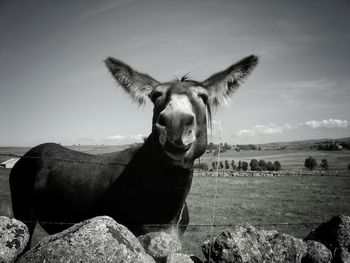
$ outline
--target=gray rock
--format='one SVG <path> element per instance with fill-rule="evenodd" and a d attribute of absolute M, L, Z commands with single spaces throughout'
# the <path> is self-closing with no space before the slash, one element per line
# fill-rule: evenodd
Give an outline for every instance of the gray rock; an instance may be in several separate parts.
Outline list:
<path fill-rule="evenodd" d="M 148 254 L 150 255 L 155 259 L 162 259 L 166 258 L 173 253 L 178 252 L 181 250 L 181 243 L 176 235 L 177 234 L 170 234 L 163 232 L 153 232 L 146 234 L 138 237 L 138 238 L 140 242 L 143 246 Z"/>
<path fill-rule="evenodd" d="M 217 237 L 212 241 L 205 241 L 204 245 L 202 246 L 202 250 L 207 260 L 209 260 L 209 255 L 210 253 L 211 262 L 246 262 L 257 263 L 263 262 L 263 258 L 264 256 L 261 252 L 261 246 L 258 241 L 259 239 L 259 232 L 255 227 L 245 224 L 241 226 L 236 226 L 232 229 L 223 232 Z"/>
<path fill-rule="evenodd" d="M 136 237 L 125 227 L 115 222 L 112 218 L 105 216 L 101 216 L 90 219 L 77 224 L 62 232 L 57 234 L 45 237 L 33 248 L 27 252 L 19 259 L 18 263 L 33 262 L 98 262 L 118 262 L 129 263 L 133 262 L 146 263 L 154 263 L 154 261 L 145 251 Z"/>
<path fill-rule="evenodd" d="M 0 216 L 0 262 L 14 262 L 19 255 L 23 252 L 28 243 L 29 239 L 29 234 L 27 226 L 21 222 L 15 219 L 11 219 L 4 216 Z"/>
<path fill-rule="evenodd" d="M 333 262 L 337 263 L 350 262 L 350 217 L 341 215 L 334 217 L 328 221 L 322 224 L 312 231 L 309 234 L 304 240 L 314 240 L 319 242 L 325 245 L 332 253 L 334 258 Z"/>
<path fill-rule="evenodd" d="M 307 246 L 303 241 L 292 236 L 285 234 L 278 233 L 277 231 L 259 231 L 254 227 L 248 224 L 244 224 L 225 231 L 217 237 L 212 242 L 206 241 L 202 247 L 203 253 L 208 260 L 210 252 L 211 262 L 229 262 L 252 263 L 271 262 L 269 263 L 280 262 L 282 263 L 287 262 L 301 262 L 302 258 L 306 254 Z"/>
<path fill-rule="evenodd" d="M 200 259 L 194 256 L 186 255 L 188 254 L 176 253 L 172 253 L 168 258 L 168 262 L 171 263 L 203 263 Z"/>
<path fill-rule="evenodd" d="M 294 237 L 290 235 L 278 232 L 274 230 L 269 231 L 261 230 L 260 233 L 260 240 L 261 244 L 266 244 L 266 241 L 269 245 L 263 248 L 268 252 L 271 246 L 272 251 L 268 260 L 273 260 L 270 262 L 289 262 L 293 263 L 302 262 L 302 258 L 303 258 L 307 251 L 307 245 L 300 239 Z"/>
<path fill-rule="evenodd" d="M 330 250 L 324 245 L 316 241 L 311 241 L 311 240 L 306 242 L 307 244 L 307 252 L 302 261 L 302 263 L 331 263 L 332 261 L 332 254 Z"/>

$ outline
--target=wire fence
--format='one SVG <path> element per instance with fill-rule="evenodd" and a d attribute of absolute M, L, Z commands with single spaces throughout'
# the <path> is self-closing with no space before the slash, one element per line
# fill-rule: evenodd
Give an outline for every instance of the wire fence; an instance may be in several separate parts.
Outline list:
<path fill-rule="evenodd" d="M 57 158 L 47 157 L 40 157 L 20 154 L 6 153 L 0 153 L 0 157 L 16 158 L 31 159 L 38 159 L 54 161 L 61 162 L 65 162 L 81 164 L 87 164 L 107 166 L 122 166 L 126 167 L 128 165 L 126 163 L 116 162 L 102 162 L 86 160 L 76 159 Z M 211 232 L 213 233 L 213 228 L 220 227 L 233 227 L 238 224 L 218 224 L 214 223 L 215 221 L 216 206 L 217 184 L 217 179 L 219 171 L 219 165 L 217 165 L 216 175 L 213 192 L 214 192 L 213 199 L 213 207 L 210 224 L 191 224 L 187 225 L 175 224 L 146 224 L 142 226 L 149 227 L 170 227 L 175 225 L 179 227 L 198 228 L 211 228 Z M 291 222 L 282 222 L 264 223 L 260 223 L 248 222 L 252 225 L 259 227 L 276 227 L 281 226 L 285 227 L 292 226 L 306 226 L 319 225 L 325 222 L 324 218 L 323 220 L 306 222 L 307 221 Z M 79 222 L 61 222 L 43 221 L 37 220 L 33 221 L 23 220 L 24 223 L 36 223 L 46 225 L 73 225 Z M 219 163 L 220 159 L 220 149 L 216 155 L 211 158 Z"/>

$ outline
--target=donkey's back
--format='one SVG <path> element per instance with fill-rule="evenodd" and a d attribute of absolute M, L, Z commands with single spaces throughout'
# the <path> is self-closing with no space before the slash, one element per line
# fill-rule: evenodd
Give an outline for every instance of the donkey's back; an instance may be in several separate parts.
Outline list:
<path fill-rule="evenodd" d="M 77 222 L 94 215 L 94 209 L 96 203 L 107 190 L 112 183 L 116 180 L 125 168 L 124 164 L 129 161 L 135 149 L 130 149 L 118 154 L 93 155 L 75 151 L 53 143 L 46 143 L 33 148 L 24 155 L 16 164 L 13 168 L 10 175 L 10 185 L 12 202 L 14 217 L 26 222 L 45 221 L 70 222 Z M 47 225 L 44 229 L 53 233 L 58 231 L 56 227 Z M 28 224 L 31 232 L 34 230 Z"/>

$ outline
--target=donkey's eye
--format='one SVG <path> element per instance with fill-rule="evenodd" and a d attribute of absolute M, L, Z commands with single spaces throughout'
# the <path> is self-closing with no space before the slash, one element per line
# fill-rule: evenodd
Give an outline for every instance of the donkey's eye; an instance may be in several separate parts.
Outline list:
<path fill-rule="evenodd" d="M 164 94 L 163 93 L 159 91 L 152 91 L 150 95 L 150 98 L 152 102 L 154 102 L 160 97 Z"/>
<path fill-rule="evenodd" d="M 199 95 L 198 93 L 198 97 L 202 99 L 203 103 L 206 104 L 208 103 L 208 95 L 204 93 L 200 93 Z"/>

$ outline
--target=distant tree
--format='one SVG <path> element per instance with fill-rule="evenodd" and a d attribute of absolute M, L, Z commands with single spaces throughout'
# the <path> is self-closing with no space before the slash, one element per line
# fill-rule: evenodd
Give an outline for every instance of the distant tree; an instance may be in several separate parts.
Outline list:
<path fill-rule="evenodd" d="M 225 160 L 225 168 L 227 171 L 230 167 L 228 160 Z"/>
<path fill-rule="evenodd" d="M 213 171 L 214 170 L 218 169 L 217 168 L 217 162 L 216 161 L 212 162 Z"/>
<path fill-rule="evenodd" d="M 249 166 L 251 167 L 249 168 L 253 171 L 257 170 L 258 165 L 258 161 L 256 159 L 252 159 Z"/>
<path fill-rule="evenodd" d="M 207 147 L 208 151 L 208 153 L 212 153 L 213 150 L 215 146 L 214 146 L 213 142 L 210 142 Z"/>
<path fill-rule="evenodd" d="M 350 142 L 340 142 L 339 144 L 344 148 L 346 149 L 350 149 Z"/>
<path fill-rule="evenodd" d="M 249 144 L 248 146 L 249 150 L 257 150 L 257 146 L 252 144 Z"/>
<path fill-rule="evenodd" d="M 242 164 L 241 160 L 239 160 L 238 165 L 238 170 L 240 171 L 242 168 Z M 350 168 L 350 163 L 349 166 Z"/>
<path fill-rule="evenodd" d="M 349 162 L 348 169 L 349 171 L 350 169 L 350 164 Z"/>
<path fill-rule="evenodd" d="M 259 145 L 258 149 L 260 152 L 262 150 L 260 146 Z"/>
<path fill-rule="evenodd" d="M 227 143 L 225 142 L 223 146 L 223 149 L 226 151 L 231 149 L 233 147 L 231 146 Z"/>
<path fill-rule="evenodd" d="M 248 167 L 248 163 L 245 161 L 244 161 L 240 164 L 242 165 L 242 169 L 243 171 L 247 171 Z"/>
<path fill-rule="evenodd" d="M 258 165 L 261 169 L 262 170 L 264 171 L 267 170 L 266 165 L 266 161 L 261 159 L 261 160 L 258 161 Z"/>
<path fill-rule="evenodd" d="M 268 161 L 266 164 L 266 169 L 269 171 L 274 171 L 275 169 L 275 167 L 271 161 Z"/>
<path fill-rule="evenodd" d="M 320 165 L 323 169 L 327 171 L 328 169 L 329 171 L 329 167 L 327 159 L 322 159 Z"/>
<path fill-rule="evenodd" d="M 220 161 L 219 165 L 220 169 L 223 169 L 224 167 L 224 165 L 222 161 Z"/>
<path fill-rule="evenodd" d="M 274 167 L 276 171 L 282 170 L 281 169 L 281 163 L 279 161 L 275 161 L 273 164 Z"/>
<path fill-rule="evenodd" d="M 234 160 L 232 160 L 231 163 L 232 169 L 234 170 L 236 168 Z"/>
<path fill-rule="evenodd" d="M 317 162 L 315 158 L 311 156 L 309 156 L 309 157 L 305 159 L 304 165 L 307 169 L 312 170 L 317 166 Z"/>

